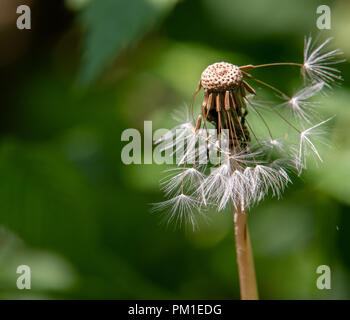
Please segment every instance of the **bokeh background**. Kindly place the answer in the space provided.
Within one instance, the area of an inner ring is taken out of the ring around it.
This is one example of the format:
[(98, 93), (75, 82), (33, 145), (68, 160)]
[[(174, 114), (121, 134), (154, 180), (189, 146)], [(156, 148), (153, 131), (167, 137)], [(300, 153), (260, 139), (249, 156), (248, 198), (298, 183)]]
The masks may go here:
[[(143, 131), (143, 120), (153, 120), (153, 129), (170, 127), (175, 124), (170, 115), (173, 110), (189, 102), (204, 68), (213, 62), (228, 61), (238, 65), (285, 61), (302, 61), (304, 35), (334, 36), (333, 46), (343, 49), (346, 58), (350, 59), (350, 1), (298, 0), (183, 0), (49, 0), (0, 0), (0, 66), (1, 70), (0, 161), (0, 299), (239, 299), (239, 289), (233, 237), (232, 213), (210, 213), (211, 223), (202, 225), (199, 231), (167, 228), (159, 224), (161, 216), (150, 213), (150, 203), (163, 200), (158, 184), (164, 167), (157, 165), (124, 165), (121, 161), (121, 132), (128, 127)], [(268, 199), (248, 213), (261, 299), (350, 299), (350, 65), (345, 62), (340, 67), (345, 81), (323, 99), (322, 113), (326, 116), (336, 114), (327, 137), (332, 148), (321, 151), (325, 161), (319, 166), (311, 165), (301, 178), (295, 177), (281, 200)], [(274, 68), (257, 73), (260, 78), (290, 93), (301, 83), (300, 72), (291, 68)], [(32, 29), (19, 31), (16, 27), (16, 7), (21, 4), (29, 4), (32, 10)], [(332, 12), (332, 29), (320, 31), (316, 28), (316, 8), (322, 4), (330, 5)], [(32, 289), (21, 291), (16, 288), (16, 267), (23, 264), (30, 266), (32, 273)], [(318, 290), (316, 286), (316, 267), (324, 264), (330, 266), (332, 273), (332, 290)]]

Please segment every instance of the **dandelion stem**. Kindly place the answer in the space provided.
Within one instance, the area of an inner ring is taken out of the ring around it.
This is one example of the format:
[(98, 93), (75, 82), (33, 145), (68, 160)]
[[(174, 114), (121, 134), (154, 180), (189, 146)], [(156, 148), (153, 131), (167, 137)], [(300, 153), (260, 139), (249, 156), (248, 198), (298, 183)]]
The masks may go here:
[(251, 245), (248, 231), (247, 226), (247, 216), (245, 212), (240, 209), (234, 211), (234, 227), (235, 233), (236, 251), (238, 266), (241, 300), (258, 300), (258, 294), (255, 273), (254, 263)]

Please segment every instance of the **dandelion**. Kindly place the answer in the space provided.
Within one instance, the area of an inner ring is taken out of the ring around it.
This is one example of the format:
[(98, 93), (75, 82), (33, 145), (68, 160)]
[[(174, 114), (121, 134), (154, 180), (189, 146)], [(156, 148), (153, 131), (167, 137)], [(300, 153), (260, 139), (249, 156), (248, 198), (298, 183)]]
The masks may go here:
[(162, 210), (165, 208), (170, 207), (171, 209), (168, 216), (167, 223), (176, 223), (174, 224), (180, 226), (186, 221), (191, 223), (193, 230), (195, 230), (197, 226), (197, 220), (195, 216), (195, 212), (198, 211), (200, 204), (196, 199), (181, 192), (180, 194), (166, 201), (161, 203), (155, 204), (154, 210)]
[(306, 160), (309, 153), (312, 152), (317, 159), (322, 162), (323, 161), (317, 149), (311, 139), (312, 136), (322, 135), (324, 131), (320, 129), (320, 125), (321, 126), (329, 121), (335, 117), (332, 117), (319, 123), (301, 132), (299, 140), (298, 153), (296, 161), (296, 167), (300, 176), (303, 169), (306, 169), (307, 165)]
[(309, 123), (311, 123), (313, 119), (319, 117), (315, 110), (316, 104), (313, 102), (307, 101), (312, 97), (321, 91), (324, 86), (324, 82), (318, 82), (313, 85), (309, 86), (302, 89), (295, 94), (286, 102), (283, 105), (291, 110), (297, 120), (304, 120)]
[[(315, 124), (317, 104), (309, 100), (320, 93), (325, 87), (329, 88), (336, 80), (340, 79), (339, 71), (329, 65), (339, 61), (340, 50), (325, 51), (330, 39), (315, 48), (309, 37), (305, 42), (304, 63), (288, 62), (238, 66), (225, 62), (214, 63), (203, 71), (194, 98), (203, 88), (203, 99), (201, 105), (201, 111), (195, 121), (189, 116), (181, 123), (158, 141), (163, 144), (163, 150), (172, 150), (178, 167), (170, 172), (171, 174), (161, 181), (161, 186), (166, 196), (171, 198), (155, 205), (155, 209), (168, 209), (168, 221), (173, 221), (177, 225), (190, 224), (194, 229), (197, 225), (196, 217), (205, 215), (205, 208), (214, 208), (218, 211), (222, 211), (229, 207), (233, 208), (234, 216), (236, 248), (242, 299), (258, 299), (252, 253), (247, 226), (247, 210), (261, 201), (268, 195), (279, 198), (285, 188), (291, 181), (288, 173), (294, 168), (300, 174), (307, 166), (307, 156), (312, 153), (318, 160), (323, 161), (312, 138), (322, 135), (322, 126), (331, 119), (321, 121)], [(291, 96), (263, 81), (254, 77), (251, 73), (254, 69), (274, 66), (297, 66), (309, 80), (306, 86)], [(276, 93), (281, 100), (282, 108), (277, 108), (266, 102), (254, 88), (254, 83), (261, 85)], [(276, 137), (269, 127), (267, 112), (279, 117), (281, 128), (285, 129), (285, 134), (281, 137)], [(250, 121), (250, 117), (257, 117), (265, 131), (265, 135), (257, 135)], [(294, 119), (290, 119), (290, 111), (294, 115)]]
[[(171, 174), (166, 177), (161, 181), (161, 185), (163, 190), (167, 196), (174, 194), (178, 194), (181, 189), (186, 188), (190, 188), (203, 181), (204, 177), (203, 173), (195, 167), (188, 168), (177, 168), (170, 170)], [(175, 176), (174, 174), (175, 171)]]
[(312, 41), (312, 37), (305, 38), (305, 39), (304, 56), (304, 60), (303, 67), (302, 71), (305, 77), (312, 81), (323, 82), (326, 86), (331, 87), (331, 84), (336, 81), (342, 79), (340, 75), (340, 71), (333, 67), (330, 66), (345, 61), (338, 58), (344, 54), (338, 49), (327, 51), (326, 47), (333, 38), (329, 38), (316, 47)]

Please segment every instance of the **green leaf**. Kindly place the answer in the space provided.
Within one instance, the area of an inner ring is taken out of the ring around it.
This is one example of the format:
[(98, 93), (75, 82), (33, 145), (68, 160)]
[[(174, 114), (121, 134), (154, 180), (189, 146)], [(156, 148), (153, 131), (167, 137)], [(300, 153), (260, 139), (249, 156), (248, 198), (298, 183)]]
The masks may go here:
[(0, 223), (19, 235), (25, 241), (31, 245), (39, 245), (60, 250), (73, 255), (76, 249), (80, 252), (96, 241), (97, 233), (95, 214), (97, 209), (92, 189), (76, 167), (59, 148), (42, 144), (24, 144), (14, 140), (8, 140), (0, 145), (0, 170), (1, 174), (0, 185)]
[(104, 69), (122, 50), (138, 40), (154, 26), (155, 24), (163, 15), (176, 1), (170, 0), (100, 0), (92, 2), (82, 13), (81, 18), (82, 24), (85, 30), (84, 49), (83, 60), (79, 76), (79, 82), (86, 85), (91, 84), (101, 73)]

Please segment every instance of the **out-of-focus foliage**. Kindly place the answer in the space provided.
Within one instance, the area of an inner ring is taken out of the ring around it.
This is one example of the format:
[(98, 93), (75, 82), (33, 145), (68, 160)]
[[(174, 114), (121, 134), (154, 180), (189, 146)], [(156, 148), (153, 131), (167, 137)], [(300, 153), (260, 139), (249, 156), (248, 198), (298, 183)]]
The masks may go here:
[[(335, 44), (349, 57), (349, 14), (347, 1), (332, 1), (189, 0), (179, 1), (143, 0), (33, 1), (33, 30), (26, 32), (15, 29), (15, 16), (9, 8), (7, 22), (0, 24), (3, 49), (0, 53), (0, 61), (3, 66), (1, 116), (0, 169), (0, 298), (117, 298), (184, 298), (239, 298), (239, 290), (233, 236), (232, 213), (210, 212), (210, 224), (203, 223), (199, 231), (175, 230), (159, 225), (161, 216), (150, 213), (150, 203), (163, 200), (158, 183), (165, 165), (123, 165), (120, 158), (123, 144), (120, 140), (122, 131), (127, 128), (143, 129), (143, 120), (153, 120), (153, 129), (172, 127), (174, 123), (171, 117), (173, 110), (189, 102), (203, 70), (208, 64), (218, 61), (228, 61), (238, 65), (282, 61), (302, 61), (303, 35), (322, 33), (322, 37), (335, 36)], [(295, 177), (281, 199), (267, 199), (249, 212), (249, 221), (261, 298), (289, 299), (350, 298), (350, 201), (350, 108), (350, 68), (348, 62), (341, 65), (345, 82), (323, 98), (321, 112), (326, 116), (337, 115), (330, 124), (327, 138), (331, 148), (320, 148), (324, 161), (318, 168), (313, 163), (301, 178)], [(276, 68), (256, 72), (257, 77), (291, 93), (302, 84), (299, 72), (292, 68)], [(315, 24), (317, 5), (331, 4), (332, 14), (332, 31), (318, 31)], [(16, 267), (22, 263), (32, 268), (32, 290), (21, 291), (16, 288)], [(324, 263), (332, 269), (332, 289), (320, 291), (316, 286), (316, 268)], [(272, 130), (279, 130), (279, 119), (272, 117), (269, 121)]]
[(120, 0), (101, 0), (94, 1), (82, 12), (81, 21), (85, 31), (84, 56), (84, 61), (80, 75), (81, 81), (88, 84), (96, 78), (104, 68), (120, 51), (136, 41), (142, 36), (161, 18), (165, 11), (169, 9), (175, 2), (174, 0), (130, 0), (126, 1)]

